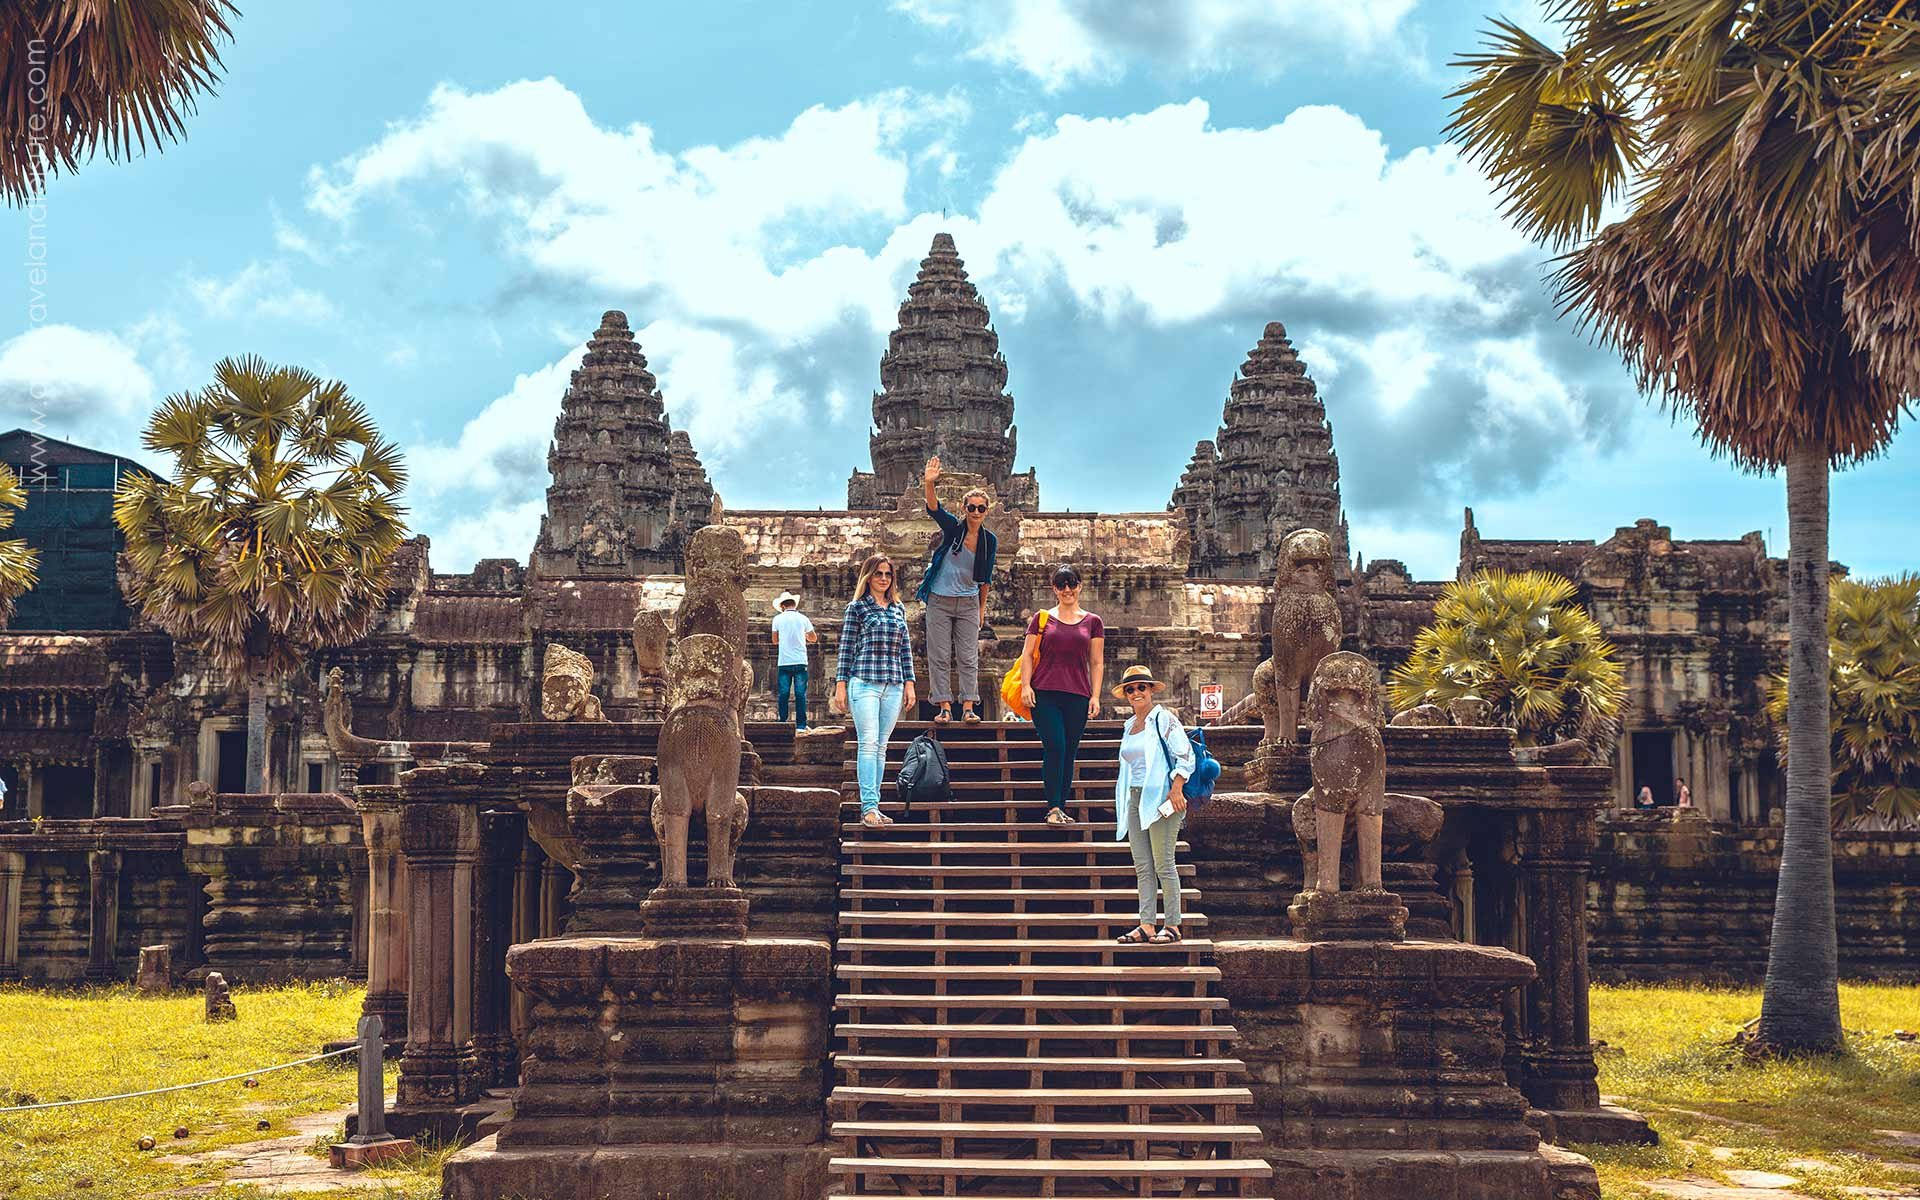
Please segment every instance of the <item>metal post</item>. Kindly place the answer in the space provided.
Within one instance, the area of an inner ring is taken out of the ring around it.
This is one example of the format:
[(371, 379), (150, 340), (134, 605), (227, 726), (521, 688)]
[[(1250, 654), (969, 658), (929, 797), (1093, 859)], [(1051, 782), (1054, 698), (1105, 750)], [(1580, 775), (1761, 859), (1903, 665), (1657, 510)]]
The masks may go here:
[(389, 1141), (384, 1104), (384, 1052), (381, 1017), (375, 1013), (361, 1017), (357, 1029), (359, 1045), (358, 1060), (358, 1116), (357, 1131), (351, 1142), (361, 1144)]

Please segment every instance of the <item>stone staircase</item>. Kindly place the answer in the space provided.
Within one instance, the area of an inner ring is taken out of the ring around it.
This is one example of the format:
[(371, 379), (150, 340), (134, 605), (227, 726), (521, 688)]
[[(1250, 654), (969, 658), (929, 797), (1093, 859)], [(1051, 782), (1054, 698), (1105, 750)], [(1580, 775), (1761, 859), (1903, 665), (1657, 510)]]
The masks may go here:
[[(1137, 894), (1129, 849), (1114, 839), (1112, 799), (1120, 725), (1095, 722), (1082, 745), (1070, 827), (1047, 826), (1039, 778), (1040, 747), (1030, 724), (955, 724), (938, 729), (954, 779), (953, 800), (904, 814), (884, 789), (891, 827), (860, 826), (853, 762), (845, 765), (842, 904), (836, 954), (839, 1017), (831, 1134), (840, 1144), (833, 1200), (851, 1196), (1110, 1197), (1255, 1197), (1269, 1195), (1270, 1167), (1252, 1154), (1262, 1131), (1238, 1117), (1252, 1099), (1225, 1012), (1196, 888), (1183, 887), (1185, 942), (1171, 946), (1122, 946), (1113, 940), (1136, 924)], [(891, 782), (906, 745), (928, 725), (902, 724), (889, 748), (886, 778)]]

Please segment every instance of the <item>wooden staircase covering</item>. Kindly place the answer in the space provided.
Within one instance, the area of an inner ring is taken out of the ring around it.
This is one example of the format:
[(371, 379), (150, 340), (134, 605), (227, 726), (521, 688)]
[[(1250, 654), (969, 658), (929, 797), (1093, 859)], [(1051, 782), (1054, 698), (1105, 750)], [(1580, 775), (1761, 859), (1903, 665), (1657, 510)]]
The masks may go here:
[(1270, 1167), (1253, 1154), (1262, 1132), (1238, 1117), (1251, 1098), (1226, 1014), (1190, 866), (1182, 865), (1183, 943), (1126, 947), (1113, 940), (1136, 925), (1137, 894), (1128, 846), (1114, 840), (1112, 801), (1120, 726), (1090, 724), (1077, 769), (1069, 827), (1046, 825), (1038, 740), (1029, 724), (949, 725), (938, 729), (954, 781), (953, 800), (902, 813), (890, 787), (907, 743), (930, 725), (902, 724), (889, 747), (883, 808), (897, 823), (879, 830), (861, 826), (853, 762), (846, 763), (835, 1068), (831, 1133), (840, 1143), (836, 1196), (1119, 1197), (1258, 1197), (1268, 1195)]

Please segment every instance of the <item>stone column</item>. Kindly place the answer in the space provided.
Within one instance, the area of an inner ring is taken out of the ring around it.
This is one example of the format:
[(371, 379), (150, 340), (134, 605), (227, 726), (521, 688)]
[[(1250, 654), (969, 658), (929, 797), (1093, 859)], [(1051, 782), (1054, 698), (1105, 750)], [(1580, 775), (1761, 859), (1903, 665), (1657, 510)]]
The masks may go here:
[(31, 763), (22, 763), (19, 768), (18, 774), (20, 787), (25, 796), (25, 810), (28, 820), (44, 817), (44, 779), (37, 775)]
[(367, 991), (362, 1014), (381, 1016), (384, 1039), (391, 1044), (404, 1043), (407, 1033), (409, 968), (406, 863), (401, 851), (401, 810), (395, 786), (357, 788), (352, 800), (360, 814), (367, 857)]
[(539, 937), (543, 938), (559, 936), (563, 933), (564, 917), (564, 901), (572, 882), (571, 873), (562, 865), (550, 859), (542, 867), (541, 884), (541, 901), (539, 925)]
[(114, 953), (117, 936), (119, 879), (122, 859), (118, 851), (99, 849), (88, 852), (90, 897), (89, 910), (89, 961), (83, 977), (90, 982), (111, 982), (117, 978)]
[(1582, 810), (1535, 810), (1522, 816), (1518, 830), (1519, 880), (1524, 918), (1520, 928), (1523, 952), (1534, 961), (1540, 975), (1526, 991), (1523, 1016), (1525, 1031), (1521, 1090), (1536, 1107), (1549, 1110), (1598, 1109), (1597, 1071), (1589, 1031), (1587, 951), (1585, 908), (1591, 849), (1594, 840), (1593, 815)]
[(13, 852), (0, 852), (0, 980), (18, 980), (21, 976), (19, 965), (19, 928), (21, 921), (23, 879), (25, 867), (25, 854)]
[(479, 849), (478, 809), (469, 804), (409, 800), (401, 805), (401, 843), (405, 858), (409, 944), (408, 1039), (400, 1064), (396, 1115), (411, 1109), (422, 1115), (413, 1129), (435, 1127), (437, 1117), (452, 1114), (479, 1094), (472, 1050), (472, 910), (474, 869)]
[[(540, 938), (542, 865), (546, 862), (543, 851), (533, 839), (523, 833), (522, 841), (513, 874), (513, 924), (510, 943), (517, 946)], [(532, 1001), (529, 994), (517, 988), (512, 988), (510, 1005), (510, 1029), (519, 1045), (530, 1027)]]
[(473, 1050), (487, 1086), (511, 1086), (518, 1078), (518, 1052), (512, 1029), (510, 997), (513, 991), (506, 975), (506, 959), (515, 922), (515, 876), (525, 835), (525, 817), (516, 810), (487, 810), (480, 815), (482, 847), (474, 897)]

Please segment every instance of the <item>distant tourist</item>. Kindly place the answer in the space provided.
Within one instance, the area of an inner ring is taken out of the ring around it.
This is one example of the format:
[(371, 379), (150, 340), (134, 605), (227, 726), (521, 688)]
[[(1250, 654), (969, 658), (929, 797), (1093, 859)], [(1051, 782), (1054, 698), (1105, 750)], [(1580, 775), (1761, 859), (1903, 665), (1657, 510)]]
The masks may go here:
[(1164, 686), (1145, 665), (1128, 667), (1113, 694), (1130, 704), (1133, 716), (1126, 722), (1119, 750), (1120, 769), (1116, 785), (1116, 837), (1129, 843), (1139, 890), (1139, 926), (1116, 939), (1123, 944), (1180, 942), (1181, 909), (1180, 886), (1175, 851), (1187, 803), (1182, 789), (1197, 760), (1181, 723), (1154, 699)]
[(1675, 778), (1675, 792), (1677, 799), (1677, 806), (1683, 808), (1689, 808), (1693, 806), (1692, 794), (1689, 786), (1683, 779)]
[(1043, 747), (1042, 777), (1048, 808), (1047, 823), (1059, 825), (1072, 823), (1066, 807), (1071, 794), (1076, 756), (1087, 721), (1099, 712), (1098, 696), (1103, 677), (1104, 626), (1100, 617), (1079, 607), (1081, 577), (1074, 567), (1063, 564), (1055, 569), (1052, 579), (1057, 605), (1034, 615), (1028, 625), (1022, 655), (1021, 690)]
[(784, 590), (775, 603), (776, 614), (772, 621), (772, 639), (778, 649), (775, 687), (778, 720), (785, 722), (788, 718), (790, 691), (792, 695), (797, 731), (808, 728), (807, 698), (809, 683), (809, 644), (817, 643), (819, 637), (811, 620), (799, 610), (799, 595)]
[(866, 560), (859, 575), (854, 598), (846, 608), (839, 645), (833, 710), (851, 713), (857, 737), (856, 763), (863, 825), (875, 827), (894, 823), (878, 809), (887, 743), (904, 707), (915, 704), (914, 670), (906, 613), (897, 596), (894, 565), (885, 555), (875, 554)]
[(963, 499), (964, 519), (953, 516), (940, 503), (934, 487), (943, 472), (937, 455), (925, 465), (923, 476), (925, 506), (942, 531), (915, 595), (926, 607), (929, 699), (939, 706), (934, 721), (940, 725), (952, 721), (952, 703), (957, 700), (962, 704), (962, 719), (969, 724), (979, 723), (978, 646), (980, 629), (984, 623), (997, 547), (996, 536), (983, 525), (992, 503), (985, 490), (970, 490)]
[(1640, 809), (1650, 809), (1655, 807), (1655, 801), (1649, 785), (1643, 785), (1637, 794), (1635, 800), (1635, 808)]

